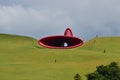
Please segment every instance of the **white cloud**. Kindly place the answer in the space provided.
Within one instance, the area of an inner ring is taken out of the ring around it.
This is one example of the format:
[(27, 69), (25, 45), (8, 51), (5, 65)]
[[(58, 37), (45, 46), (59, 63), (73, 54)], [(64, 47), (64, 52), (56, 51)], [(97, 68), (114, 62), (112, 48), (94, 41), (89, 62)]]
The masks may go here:
[(3, 32), (17, 34), (27, 35), (35, 37), (42, 37), (47, 35), (62, 34), (63, 34), (65, 28), (69, 26), (71, 27), (75, 35), (81, 37), (86, 40), (87, 39), (89, 39), (95, 36), (95, 35), (108, 36), (116, 36), (120, 35), (120, 1), (118, 0), (99, 0), (101, 1), (95, 0), (70, 0), (72, 1), (66, 0), (50, 0), (52, 1), (47, 0), (43, 1), (44, 0), (16, 0), (6, 1), (1, 0), (0, 3), (1, 4), (0, 9), (0, 31)]
[[(1, 30), (3, 28), (7, 33), (7, 31), (13, 33), (29, 35), (30, 34), (37, 35), (37, 34), (39, 31), (42, 35), (42, 31), (44, 35), (45, 32), (47, 32), (46, 36), (47, 35), (51, 32), (51, 33), (57, 32), (55, 33), (59, 32), (59, 30), (63, 27), (59, 27), (61, 26), (66, 27), (62, 25), (65, 25), (67, 23), (71, 24), (72, 22), (71, 20), (64, 11), (56, 10), (54, 13), (49, 11), (44, 10), (43, 12), (41, 11), (30, 8), (25, 8), (21, 6), (17, 5), (17, 6), (15, 5), (13, 6), (1, 6), (0, 9), (0, 26)], [(55, 30), (59, 29), (58, 30), (58, 31)], [(54, 29), (54, 32), (53, 31)]]

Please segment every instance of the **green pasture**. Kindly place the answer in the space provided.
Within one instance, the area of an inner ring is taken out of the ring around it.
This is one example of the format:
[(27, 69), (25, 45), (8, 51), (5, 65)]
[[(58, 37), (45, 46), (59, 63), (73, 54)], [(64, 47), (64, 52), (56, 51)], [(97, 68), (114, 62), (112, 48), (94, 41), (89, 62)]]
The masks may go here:
[[(74, 80), (74, 76), (77, 72), (78, 73), (82, 76), (82, 80), (86, 80), (86, 79), (85, 75), (89, 73), (94, 71), (96, 68), (96, 66), (98, 66), (102, 64), (104, 65), (108, 64), (113, 61), (119, 62), (117, 63), (120, 64), (120, 37), (100, 37), (92, 39), (89, 41), (85, 42), (83, 46), (77, 48), (71, 49), (49, 49), (39, 46), (36, 39), (29, 37), (13, 35), (4, 34), (0, 34), (0, 80)], [(105, 49), (105, 54), (104, 52)], [(56, 59), (56, 63), (55, 61)]]

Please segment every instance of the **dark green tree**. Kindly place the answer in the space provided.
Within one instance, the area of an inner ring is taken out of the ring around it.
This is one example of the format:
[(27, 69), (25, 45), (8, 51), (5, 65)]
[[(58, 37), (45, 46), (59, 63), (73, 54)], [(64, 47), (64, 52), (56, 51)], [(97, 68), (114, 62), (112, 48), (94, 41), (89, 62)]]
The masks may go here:
[(92, 73), (88, 74), (87, 75), (87, 79), (90, 80), (120, 80), (120, 68), (117, 64), (116, 62), (113, 62), (108, 65), (104, 66), (105, 65), (101, 65), (97, 67), (96, 66), (97, 70)]
[(105, 77), (101, 75), (97, 72), (92, 73), (87, 75), (87, 80), (105, 80)]
[(81, 80), (81, 76), (77, 73), (74, 77), (74, 80)]

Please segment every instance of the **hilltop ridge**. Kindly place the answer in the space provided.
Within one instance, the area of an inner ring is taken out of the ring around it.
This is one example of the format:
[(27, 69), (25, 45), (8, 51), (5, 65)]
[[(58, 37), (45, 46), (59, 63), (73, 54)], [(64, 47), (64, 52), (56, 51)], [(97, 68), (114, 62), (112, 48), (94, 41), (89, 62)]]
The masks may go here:
[[(83, 46), (77, 48), (79, 49), (80, 48), (89, 50), (93, 50), (98, 51), (102, 50), (106, 49), (104, 50), (115, 51), (120, 51), (119, 49), (120, 45), (120, 37), (98, 37), (94, 38), (84, 43)], [(31, 37), (18, 35), (6, 34), (0, 34), (0, 40), (1, 44), (8, 44), (13, 43), (11, 45), (19, 43), (21, 43), (22, 46), (22, 44), (25, 45), (27, 43), (31, 44), (35, 43), (35, 45), (41, 47), (41, 46), (37, 44), (37, 39)]]

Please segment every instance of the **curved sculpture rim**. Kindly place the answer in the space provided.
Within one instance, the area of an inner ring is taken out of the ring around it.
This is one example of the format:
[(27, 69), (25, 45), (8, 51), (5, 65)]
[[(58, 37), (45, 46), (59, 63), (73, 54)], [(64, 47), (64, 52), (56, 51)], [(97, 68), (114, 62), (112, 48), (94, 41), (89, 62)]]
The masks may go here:
[(70, 28), (67, 28), (64, 33), (64, 35), (60, 35), (50, 36), (45, 37), (39, 40), (38, 43), (42, 46), (48, 48), (61, 49), (66, 49), (75, 48), (82, 45), (83, 44), (83, 40), (79, 39), (81, 38), (74, 37), (72, 32)]

